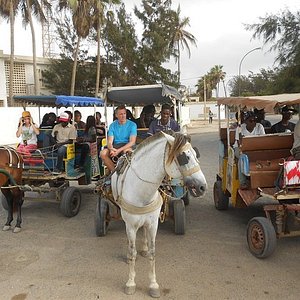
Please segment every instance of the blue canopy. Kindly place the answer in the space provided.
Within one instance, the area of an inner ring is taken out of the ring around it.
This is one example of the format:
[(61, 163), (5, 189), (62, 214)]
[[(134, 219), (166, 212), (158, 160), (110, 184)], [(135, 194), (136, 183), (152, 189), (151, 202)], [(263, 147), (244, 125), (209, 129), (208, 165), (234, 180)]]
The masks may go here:
[(28, 105), (44, 106), (53, 107), (68, 107), (73, 106), (73, 105), (77, 107), (94, 106), (103, 106), (104, 104), (104, 100), (100, 98), (77, 96), (51, 95), (49, 96), (14, 96), (14, 99), (22, 102)]

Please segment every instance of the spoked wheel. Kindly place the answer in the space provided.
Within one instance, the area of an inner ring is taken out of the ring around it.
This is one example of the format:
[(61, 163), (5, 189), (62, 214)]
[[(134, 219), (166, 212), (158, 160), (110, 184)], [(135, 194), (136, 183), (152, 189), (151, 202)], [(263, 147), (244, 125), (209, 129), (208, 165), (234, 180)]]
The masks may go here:
[(250, 251), (255, 257), (260, 258), (265, 258), (269, 256), (274, 252), (276, 245), (277, 240), (275, 230), (271, 222), (267, 218), (263, 217), (253, 217), (249, 222), (247, 226), (247, 238), (248, 246)]
[(217, 210), (227, 210), (229, 205), (229, 197), (225, 194), (224, 193), (222, 189), (222, 181), (219, 180), (214, 183), (213, 193), (215, 206)]
[(81, 192), (75, 187), (67, 187), (64, 191), (61, 198), (60, 207), (61, 212), (67, 217), (72, 217), (78, 214), (80, 208), (81, 202)]
[(0, 196), (2, 207), (5, 208), (3, 209), (7, 211), (8, 209), (8, 205), (6, 197), (4, 196), (2, 192), (0, 192)]
[(173, 200), (174, 221), (174, 228), (175, 234), (180, 235), (186, 234), (185, 233), (186, 218), (185, 213), (185, 206), (183, 200), (179, 199), (181, 200)]
[(97, 236), (104, 236), (107, 234), (107, 230), (109, 223), (109, 222), (107, 219), (107, 215), (109, 211), (108, 205), (106, 201), (102, 198), (100, 196), (97, 200), (96, 210), (95, 217), (95, 231)]

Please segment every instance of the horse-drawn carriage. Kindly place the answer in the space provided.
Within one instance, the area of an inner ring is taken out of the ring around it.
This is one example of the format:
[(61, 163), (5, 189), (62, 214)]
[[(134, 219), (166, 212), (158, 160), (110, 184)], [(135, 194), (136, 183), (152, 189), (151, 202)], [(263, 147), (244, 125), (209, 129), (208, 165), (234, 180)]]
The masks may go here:
[[(122, 104), (134, 107), (139, 107), (151, 104), (161, 105), (167, 103), (174, 107), (175, 112), (174, 116), (180, 124), (183, 130), (185, 124), (182, 117), (182, 112), (184, 109), (182, 106), (182, 96), (175, 88), (161, 84), (155, 85), (120, 87), (109, 88), (107, 92), (107, 102), (116, 105)], [(182, 180), (173, 178), (165, 178), (159, 188), (163, 201), (162, 209), (160, 215), (160, 221), (170, 220), (174, 220), (174, 230), (176, 234), (185, 234), (185, 204), (187, 205), (189, 201), (189, 194)], [(99, 184), (96, 190), (99, 194), (97, 204), (95, 219), (95, 228), (97, 237), (106, 235), (108, 226), (110, 221), (121, 219), (120, 206), (114, 199), (111, 189), (110, 182), (103, 179)], [(142, 172), (149, 172), (148, 162), (155, 164), (156, 162), (152, 155), (151, 149), (148, 148), (149, 153), (145, 153), (146, 164), (138, 167), (144, 169)], [(126, 168), (126, 166), (131, 164), (131, 158), (122, 158), (117, 167), (117, 171), (120, 175)], [(141, 142), (141, 147), (147, 144), (142, 142), (144, 134), (148, 128), (138, 129), (138, 141)], [(149, 178), (146, 173), (144, 178)], [(135, 179), (139, 182), (140, 178)], [(143, 184), (141, 184), (141, 189), (143, 188)]]
[[(298, 214), (300, 210), (299, 200), (300, 196), (300, 174), (299, 161), (290, 160), (293, 138), (293, 133), (289, 132), (285, 133), (268, 134), (268, 128), (265, 135), (243, 137), (241, 142), (239, 160), (236, 156), (233, 146), (235, 142), (235, 129), (230, 129), (230, 109), (238, 110), (255, 108), (270, 111), (285, 105), (300, 105), (300, 94), (288, 94), (282, 95), (218, 98), (218, 106), (225, 105), (227, 117), (226, 128), (221, 128), (221, 121), (219, 120), (220, 145), (219, 150), (219, 169), (214, 186), (214, 199), (215, 207), (219, 210), (227, 210), (230, 198), (233, 207), (246, 207), (252, 205), (258, 198), (262, 197), (272, 200), (269, 204), (263, 206), (266, 217), (255, 217), (250, 220), (247, 227), (247, 240), (250, 252), (258, 258), (264, 258), (272, 254), (276, 246), (276, 238), (300, 234), (300, 220)], [(249, 183), (248, 188), (240, 188), (239, 171), (248, 178)]]
[[(21, 206), (24, 200), (40, 200), (43, 194), (51, 192), (55, 193), (55, 198), (60, 204), (60, 209), (63, 214), (68, 217), (73, 217), (79, 212), (81, 201), (81, 193), (80, 189), (74, 186), (70, 186), (70, 181), (76, 181), (80, 185), (85, 185), (91, 183), (91, 178), (100, 174), (98, 158), (97, 143), (90, 143), (90, 152), (85, 162), (84, 171), (75, 168), (74, 165), (76, 157), (75, 144), (67, 144), (67, 152), (64, 160), (65, 172), (61, 174), (55, 174), (53, 170), (56, 164), (57, 157), (56, 152), (56, 145), (44, 147), (40, 147), (29, 155), (20, 155), (14, 148), (6, 146), (1, 146), (0, 150), (1, 156), (0, 168), (1, 190), (1, 199), (3, 207), (9, 211), (9, 217), (4, 229), (9, 229), (12, 218), (12, 197), (18, 197), (18, 213), (17, 228), (20, 228), (21, 218)], [(40, 107), (56, 107), (56, 109), (63, 107), (72, 107), (74, 114), (74, 107), (99, 106), (103, 106), (103, 101), (97, 98), (71, 96), (15, 96), (15, 100), (22, 101), (24, 109), (27, 106), (38, 106), (40, 116)], [(41, 129), (41, 136), (46, 133)], [(39, 198), (32, 194), (39, 193)]]

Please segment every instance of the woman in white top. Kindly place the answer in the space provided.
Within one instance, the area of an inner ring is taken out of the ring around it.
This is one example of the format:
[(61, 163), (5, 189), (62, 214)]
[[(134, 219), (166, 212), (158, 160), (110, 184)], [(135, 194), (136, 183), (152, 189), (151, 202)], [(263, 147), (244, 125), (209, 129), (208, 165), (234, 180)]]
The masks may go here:
[(242, 126), (236, 128), (235, 138), (236, 142), (235, 147), (241, 146), (240, 145), (240, 138), (245, 136), (256, 135), (263, 135), (266, 133), (262, 124), (256, 122), (256, 118), (254, 112), (250, 111), (244, 113), (243, 117), (244, 119), (244, 123), (240, 125)]
[[(262, 124), (256, 122), (256, 117), (254, 113), (255, 112), (250, 111), (243, 113), (243, 117), (244, 123), (240, 125), (242, 126), (236, 128), (235, 141), (234, 148), (235, 146), (235, 155), (238, 159), (240, 156), (239, 149), (240, 144), (241, 146), (240, 139), (242, 137), (254, 135), (263, 135), (266, 133)], [(238, 166), (238, 175), (240, 183), (240, 189), (245, 189), (249, 188), (246, 175), (243, 174), (241, 170), (242, 169), (240, 159), (239, 158)]]
[(17, 149), (18, 152), (22, 154), (28, 155), (32, 152), (36, 150), (37, 146), (37, 135), (39, 134), (39, 130), (38, 128), (33, 122), (30, 112), (26, 111), (22, 112), (22, 116), (19, 121), (18, 128), (16, 135), (19, 138), (21, 135), (21, 141)]

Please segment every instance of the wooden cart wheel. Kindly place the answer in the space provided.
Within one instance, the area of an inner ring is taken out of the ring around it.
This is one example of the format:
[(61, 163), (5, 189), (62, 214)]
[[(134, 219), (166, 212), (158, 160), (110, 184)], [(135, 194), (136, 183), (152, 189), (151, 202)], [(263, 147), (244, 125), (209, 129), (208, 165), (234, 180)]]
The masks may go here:
[(80, 208), (81, 202), (81, 193), (78, 188), (74, 187), (67, 187), (63, 192), (61, 199), (60, 205), (60, 209), (63, 214), (67, 217), (72, 217), (78, 214)]
[(253, 217), (249, 222), (247, 226), (247, 239), (249, 250), (255, 257), (260, 258), (265, 258), (269, 256), (274, 252), (276, 245), (277, 240), (275, 230), (270, 220), (264, 217)]
[(8, 205), (6, 197), (4, 196), (2, 192), (0, 192), (0, 193), (1, 202), (3, 209), (7, 211), (8, 209)]
[(97, 201), (95, 217), (95, 230), (97, 237), (104, 236), (107, 234), (107, 230), (109, 223), (108, 219), (107, 221), (107, 217), (108, 211), (109, 211), (107, 202), (102, 198), (100, 196)]
[(181, 200), (173, 200), (174, 221), (174, 228), (175, 234), (180, 235), (186, 234), (185, 233), (186, 218), (185, 213), (185, 206), (183, 200), (179, 199)]
[(215, 208), (219, 210), (227, 210), (229, 205), (229, 197), (225, 194), (224, 193), (222, 189), (222, 181), (219, 180), (214, 183), (213, 194), (214, 198)]

